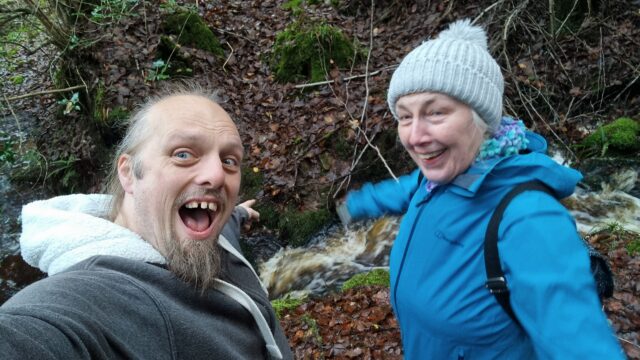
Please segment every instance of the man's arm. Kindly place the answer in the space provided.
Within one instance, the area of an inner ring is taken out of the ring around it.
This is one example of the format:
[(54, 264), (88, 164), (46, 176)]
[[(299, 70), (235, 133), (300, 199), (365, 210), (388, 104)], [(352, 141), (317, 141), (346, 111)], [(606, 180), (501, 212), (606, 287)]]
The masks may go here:
[(256, 201), (255, 199), (251, 199), (237, 205), (234, 209), (229, 219), (223, 228), (222, 235), (239, 251), (241, 251), (240, 242), (240, 235), (241, 227), (248, 229), (254, 221), (259, 221), (260, 215), (253, 207)]
[[(84, 273), (74, 272), (55, 275), (36, 282), (19, 292), (0, 307), (0, 359), (87, 359), (91, 358), (104, 359), (128, 357), (155, 358), (164, 353), (169, 357), (172, 351), (170, 343), (166, 340), (170, 335), (165, 325), (165, 319), (159, 312), (153, 299), (147, 296), (133, 284), (115, 272), (101, 272), (98, 277)], [(139, 332), (141, 327), (148, 329), (143, 337)], [(139, 349), (150, 349), (143, 354)]]

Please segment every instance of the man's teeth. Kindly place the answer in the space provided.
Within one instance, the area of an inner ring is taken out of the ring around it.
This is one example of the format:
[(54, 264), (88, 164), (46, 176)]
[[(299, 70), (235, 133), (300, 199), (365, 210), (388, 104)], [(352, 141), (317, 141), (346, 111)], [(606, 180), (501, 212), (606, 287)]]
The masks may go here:
[(185, 203), (185, 207), (189, 209), (197, 209), (195, 208), (207, 209), (213, 211), (217, 211), (217, 206), (215, 203), (211, 202), (202, 202), (192, 201), (186, 204)]

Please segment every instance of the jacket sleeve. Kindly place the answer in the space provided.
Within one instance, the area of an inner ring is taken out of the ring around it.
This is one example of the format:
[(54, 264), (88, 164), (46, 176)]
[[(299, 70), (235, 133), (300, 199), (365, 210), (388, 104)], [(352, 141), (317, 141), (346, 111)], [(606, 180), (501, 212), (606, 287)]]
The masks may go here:
[(587, 250), (577, 232), (574, 220), (566, 209), (550, 195), (538, 192), (526, 192), (515, 198), (506, 210), (499, 231), (499, 252), (511, 295), (510, 301), (515, 314), (530, 337), (538, 357), (542, 359), (560, 358), (577, 359), (623, 359), (623, 353), (607, 321), (596, 292), (595, 282), (591, 274)]
[(222, 230), (222, 234), (238, 251), (242, 252), (240, 241), (241, 236), (240, 229), (248, 217), (248, 213), (246, 209), (245, 209), (240, 206), (236, 206), (233, 211), (230, 217), (225, 224)]
[(346, 203), (349, 214), (353, 220), (368, 218), (375, 218), (390, 214), (396, 215), (404, 213), (408, 207), (412, 197), (419, 185), (419, 181), (424, 178), (419, 176), (421, 170), (417, 169), (409, 174), (399, 177), (397, 181), (393, 179), (388, 179), (375, 184), (371, 183), (366, 183), (358, 190), (350, 192), (347, 196)]
[[(142, 358), (147, 358), (151, 353), (139, 354), (138, 349), (151, 349), (155, 359), (168, 358), (175, 351), (166, 339), (171, 336), (165, 325), (165, 319), (160, 313), (153, 299), (131, 285), (120, 276), (111, 276), (107, 279), (96, 280), (93, 276), (78, 275), (63, 273), (36, 282), (16, 294), (0, 307), (0, 352), (2, 359), (108, 359), (119, 358), (126, 354), (137, 354)], [(149, 332), (141, 336), (139, 328), (148, 328)], [(130, 311), (133, 304), (139, 304), (135, 311)]]

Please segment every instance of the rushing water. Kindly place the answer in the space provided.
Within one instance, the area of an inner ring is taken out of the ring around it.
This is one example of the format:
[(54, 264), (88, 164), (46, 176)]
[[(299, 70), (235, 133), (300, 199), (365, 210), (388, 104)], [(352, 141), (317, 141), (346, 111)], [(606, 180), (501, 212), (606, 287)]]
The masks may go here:
[[(389, 251), (398, 229), (400, 217), (386, 217), (366, 222), (345, 229), (340, 226), (334, 226), (327, 233), (314, 239), (305, 248), (283, 248), (272, 257), (258, 266), (262, 282), (269, 288), (270, 297), (276, 298), (290, 292), (295, 296), (306, 294), (320, 294), (336, 288), (343, 282), (355, 274), (379, 267), (388, 267), (389, 259)], [(576, 219), (578, 230), (584, 235), (614, 222), (629, 230), (640, 233), (640, 199), (629, 194), (629, 192), (636, 193), (640, 189), (638, 185), (638, 166), (619, 169), (615, 172), (609, 174), (607, 183), (603, 183), (596, 192), (579, 187), (575, 194), (562, 201)]]

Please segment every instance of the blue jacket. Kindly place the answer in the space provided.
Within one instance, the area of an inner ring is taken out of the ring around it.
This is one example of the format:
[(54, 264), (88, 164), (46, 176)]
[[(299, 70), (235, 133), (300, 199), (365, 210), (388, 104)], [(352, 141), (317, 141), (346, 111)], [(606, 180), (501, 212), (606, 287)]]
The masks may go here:
[(537, 179), (547, 184), (561, 197), (570, 196), (581, 177), (579, 172), (558, 164), (546, 155), (546, 141), (537, 134), (527, 133), (530, 153), (476, 163), (448, 184), (439, 186), (427, 195), (425, 179), (419, 177), (419, 169), (397, 181), (389, 180), (376, 184), (367, 184), (347, 197), (347, 208), (353, 219), (405, 213), (390, 255), (391, 302), (400, 325), (404, 351), (406, 359), (623, 359), (623, 354), (601, 308), (589, 266), (588, 255), (569, 212), (554, 198), (542, 192), (529, 191), (517, 196), (506, 210), (499, 228), (499, 253), (510, 291), (512, 307), (523, 328), (513, 322), (485, 287), (486, 276), (483, 247), (485, 231), (492, 213), (503, 196), (516, 184)]

